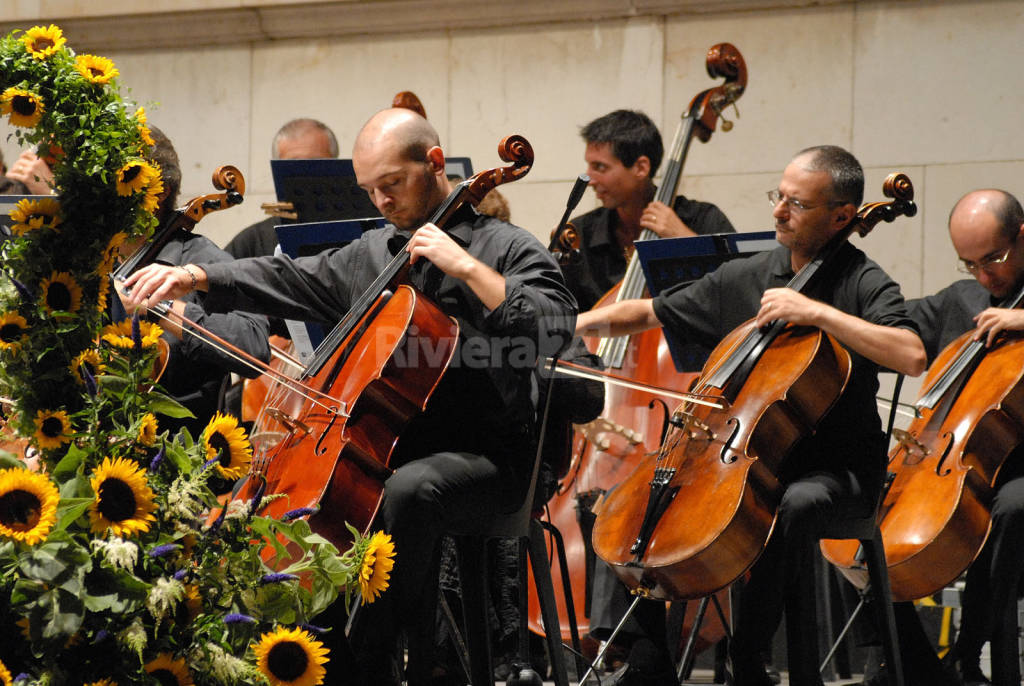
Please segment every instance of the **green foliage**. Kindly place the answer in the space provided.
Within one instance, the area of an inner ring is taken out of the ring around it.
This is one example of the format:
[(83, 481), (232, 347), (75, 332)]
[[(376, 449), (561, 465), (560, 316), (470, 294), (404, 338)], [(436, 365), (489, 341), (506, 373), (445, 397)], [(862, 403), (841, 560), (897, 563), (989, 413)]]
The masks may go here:
[[(23, 230), (3, 245), (0, 280), (0, 388), (9, 430), (36, 448), (41, 471), (31, 473), (14, 453), (0, 450), (0, 638), (0, 663), (32, 684), (85, 684), (107, 679), (123, 685), (153, 683), (144, 666), (158, 657), (184, 661), (195, 684), (253, 683), (262, 680), (251, 647), (266, 632), (307, 622), (355, 584), (368, 540), (355, 534), (356, 547), (343, 555), (299, 518), (288, 523), (256, 515), (265, 502), (220, 504), (207, 483), (218, 467), (206, 460), (206, 445), (183, 432), (174, 436), (153, 426), (159, 417), (188, 417), (190, 412), (163, 393), (150, 376), (158, 355), (158, 332), (146, 322), (103, 327), (109, 275), (118, 246), (126, 239), (146, 237), (155, 226), (152, 199), (160, 177), (147, 177), (139, 189), (119, 188), (119, 169), (145, 160), (150, 151), (144, 116), (121, 100), (115, 79), (94, 83), (77, 68), (74, 52), (62, 46), (44, 57), (34, 56), (18, 31), (0, 39), (0, 108), (15, 124), (10, 88), (34, 96), (43, 108), (42, 117), (17, 131), (18, 141), (52, 151), (57, 220), (41, 207), (23, 209)], [(47, 285), (65, 294), (47, 299)], [(245, 616), (244, 622), (225, 622), (230, 615)]]

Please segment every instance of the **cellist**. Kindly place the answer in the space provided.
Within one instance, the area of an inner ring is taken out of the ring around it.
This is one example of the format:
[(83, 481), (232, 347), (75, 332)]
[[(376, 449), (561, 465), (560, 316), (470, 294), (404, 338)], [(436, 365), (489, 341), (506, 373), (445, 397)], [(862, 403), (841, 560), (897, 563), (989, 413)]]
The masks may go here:
[[(634, 110), (616, 110), (590, 121), (580, 129), (580, 135), (585, 144), (584, 156), (591, 185), (601, 206), (571, 220), (580, 236), (579, 256), (562, 265), (566, 281), (583, 311), (591, 309), (599, 298), (623, 278), (635, 240), (643, 229), (649, 229), (662, 238), (736, 232), (724, 213), (713, 204), (678, 196), (671, 207), (654, 200), (656, 188), (653, 180), (661, 164), (664, 153), (662, 138), (653, 121), (645, 113)], [(645, 680), (664, 685), (673, 671), (665, 638), (663, 603), (643, 603), (617, 638), (618, 648), (627, 656), (627, 666), (611, 683), (627, 683)], [(627, 589), (604, 563), (598, 561), (594, 571), (589, 634), (597, 640), (606, 640), (629, 604)]]
[(653, 181), (663, 158), (664, 148), (661, 136), (653, 121), (643, 112), (631, 110), (616, 110), (593, 120), (582, 127), (579, 133), (586, 145), (584, 154), (589, 182), (602, 206), (570, 220), (581, 237), (578, 257), (562, 267), (566, 280), (582, 311), (588, 310), (623, 277), (636, 239), (644, 228), (663, 238), (734, 232), (734, 228), (722, 211), (715, 205), (678, 196), (671, 208), (654, 200), (656, 187)]
[[(958, 269), (974, 278), (960, 280), (934, 294), (908, 303), (908, 311), (919, 327), (930, 362), (957, 337), (973, 329), (975, 340), (985, 340), (990, 346), (1005, 331), (1024, 331), (1024, 310), (996, 307), (999, 302), (1015, 294), (1024, 284), (1024, 209), (1013, 195), (997, 188), (968, 192), (954, 206), (949, 217), (949, 236), (959, 259)], [(1024, 461), (1018, 451), (1008, 458), (996, 481), (995, 496), (991, 504), (991, 530), (981, 551), (968, 570), (962, 601), (962, 615), (958, 638), (946, 661), (954, 665), (964, 685), (989, 683), (979, 667), (982, 645), (990, 640), (992, 673), (991, 683), (1000, 686), (1017, 686), (1021, 679), (1018, 656), (1017, 591), (1024, 567)], [(922, 636), (912, 603), (899, 603), (895, 610), (900, 635)], [(902, 645), (905, 674), (933, 670), (934, 653), (911, 651)]]
[(869, 513), (876, 503), (885, 467), (886, 446), (875, 404), (878, 365), (916, 376), (924, 370), (925, 352), (896, 283), (858, 249), (845, 243), (827, 288), (812, 299), (783, 286), (853, 219), (862, 201), (864, 181), (862, 167), (850, 153), (836, 146), (819, 146), (800, 151), (785, 168), (777, 188), (769, 192), (779, 249), (730, 262), (686, 288), (667, 289), (656, 298), (626, 301), (580, 314), (576, 332), (593, 335), (620, 335), (665, 325), (680, 337), (712, 347), (743, 322), (755, 317), (761, 327), (779, 319), (798, 325), (815, 326), (830, 334), (852, 353), (852, 373), (842, 395), (821, 422), (816, 433), (797, 445), (784, 462), (780, 476), (784, 488), (774, 529), (742, 592), (731, 651), (735, 681), (740, 686), (768, 686), (770, 682), (758, 652), (764, 635), (773, 634), (786, 607), (790, 681), (795, 686), (820, 685), (814, 611), (812, 561), (821, 523), (838, 516)]
[[(355, 657), (355, 667), (340, 660), (342, 623), (332, 618), (335, 630), (324, 638), (333, 642), (328, 683), (399, 685), (401, 681), (396, 643), (401, 629), (408, 635), (407, 681), (411, 686), (427, 685), (449, 665), (432, 665), (439, 541), (448, 526), (517, 509), (523, 498), (534, 456), (536, 388), (532, 371), (537, 356), (554, 355), (567, 340), (574, 324), (575, 304), (552, 257), (541, 243), (526, 231), (463, 206), (445, 232), (425, 222), (451, 191), (437, 132), (425, 118), (407, 109), (389, 109), (376, 113), (360, 130), (351, 153), (357, 180), (391, 226), (366, 234), (341, 249), (294, 260), (282, 256), (242, 259), (230, 265), (189, 265), (211, 306), (259, 310), (272, 315), (334, 324), (400, 249), (411, 254), (411, 283), (461, 325), (456, 355), (423, 413), (412, 419), (400, 438), (395, 472), (385, 482), (380, 522), (395, 540), (396, 560), (389, 590), (361, 611), (349, 638)], [(136, 307), (148, 296), (157, 299), (193, 290), (190, 276), (181, 268), (150, 268), (129, 282)]]

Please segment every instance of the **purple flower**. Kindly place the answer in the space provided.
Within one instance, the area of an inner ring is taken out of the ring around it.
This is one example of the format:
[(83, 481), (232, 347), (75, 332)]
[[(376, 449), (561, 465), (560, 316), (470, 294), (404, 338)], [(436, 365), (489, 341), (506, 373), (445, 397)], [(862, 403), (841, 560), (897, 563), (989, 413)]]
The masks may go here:
[(131, 335), (135, 352), (142, 352), (142, 341), (140, 321), (139, 310), (136, 310), (133, 314), (131, 324)]
[(199, 471), (204, 471), (208, 469), (219, 462), (219, 457), (215, 457), (205, 462)]
[(103, 642), (109, 638), (110, 634), (106, 629), (100, 629), (96, 634), (94, 638), (94, 643), (99, 643)]
[(269, 573), (260, 578), (260, 584), (267, 584), (294, 580), (299, 578), (297, 575), (285, 573)]
[(258, 508), (266, 489), (266, 479), (261, 477), (259, 485), (256, 492), (250, 501), (247, 514), (247, 518), (251, 518), (255, 513)]
[(160, 449), (150, 462), (149, 469), (152, 472), (156, 470), (162, 462), (164, 458), (165, 451), (165, 447), (162, 442)]
[(12, 275), (8, 273), (8, 277), (11, 281), (25, 302), (35, 302), (35, 295), (27, 286)]
[(173, 575), (173, 579), (180, 581), (184, 579), (188, 574), (188, 569), (181, 569), (176, 571)]
[(176, 551), (181, 545), (174, 543), (170, 543), (157, 546), (150, 550), (148, 554), (153, 558), (157, 558), (166, 556)]
[(329, 631), (329, 629), (322, 627), (310, 624), (305, 623), (301, 623), (298, 625), (300, 629), (301, 628), (314, 634), (321, 634), (325, 633)]
[(280, 520), (283, 522), (288, 522), (301, 517), (315, 514), (318, 512), (318, 508), (302, 507), (304, 508), (299, 508), (288, 511), (281, 516)]
[(248, 615), (239, 613), (226, 614), (223, 621), (227, 624), (249, 624), (256, 623), (256, 619)]
[(13, 680), (15, 682), (26, 681), (31, 678), (29, 674), (23, 672), (15, 676)]
[(82, 377), (90, 396), (94, 397), (98, 394), (98, 389), (95, 378), (86, 365), (82, 364), (80, 367)]

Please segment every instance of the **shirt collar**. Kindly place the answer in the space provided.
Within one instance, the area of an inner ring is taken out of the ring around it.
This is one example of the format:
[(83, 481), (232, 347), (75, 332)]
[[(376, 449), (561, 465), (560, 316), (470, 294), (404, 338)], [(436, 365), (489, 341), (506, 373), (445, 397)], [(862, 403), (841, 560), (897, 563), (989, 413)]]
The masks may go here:
[(780, 246), (772, 251), (770, 266), (773, 275), (787, 279), (792, 278), (795, 274), (792, 268), (790, 250), (784, 246)]

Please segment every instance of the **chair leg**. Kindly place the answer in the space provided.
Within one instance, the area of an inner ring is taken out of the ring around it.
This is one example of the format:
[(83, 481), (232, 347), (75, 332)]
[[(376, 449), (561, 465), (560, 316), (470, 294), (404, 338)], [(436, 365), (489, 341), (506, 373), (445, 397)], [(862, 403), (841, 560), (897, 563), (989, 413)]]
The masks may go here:
[(558, 557), (565, 604), (570, 632), (570, 636), (572, 641), (577, 675), (581, 675), (587, 667), (583, 657), (581, 643), (577, 624), (569, 569), (563, 539), (560, 532), (556, 526), (543, 520), (534, 519), (550, 536)]
[(867, 558), (871, 591), (874, 595), (874, 603), (877, 608), (879, 628), (883, 644), (890, 686), (904, 686), (903, 670), (887, 568), (880, 530), (876, 527), (873, 538), (860, 540)]
[(463, 613), (466, 630), (466, 642), (469, 654), (471, 683), (475, 686), (494, 686), (494, 681), (490, 645), (490, 629), (488, 621), (486, 580), (486, 556), (485, 538), (472, 536), (456, 536), (459, 576), (462, 594)]
[(531, 519), (529, 527), (529, 555), (540, 604), (553, 679), (557, 686), (569, 686), (564, 654), (561, 641), (561, 631), (555, 601), (550, 569), (547, 560), (547, 547), (545, 543), (543, 528), (536, 519)]

